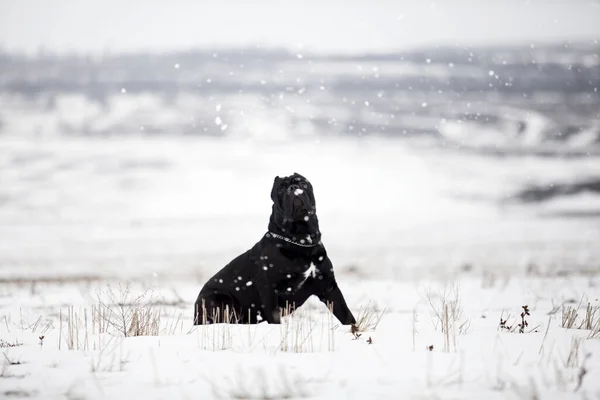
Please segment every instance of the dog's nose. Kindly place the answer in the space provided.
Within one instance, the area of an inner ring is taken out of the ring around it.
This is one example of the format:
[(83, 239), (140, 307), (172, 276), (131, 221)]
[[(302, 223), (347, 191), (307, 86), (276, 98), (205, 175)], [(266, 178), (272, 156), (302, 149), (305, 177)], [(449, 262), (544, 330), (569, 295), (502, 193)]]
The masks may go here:
[(301, 188), (298, 185), (294, 184), (293, 184), (289, 186), (288, 189), (289, 192), (295, 192), (299, 189)]

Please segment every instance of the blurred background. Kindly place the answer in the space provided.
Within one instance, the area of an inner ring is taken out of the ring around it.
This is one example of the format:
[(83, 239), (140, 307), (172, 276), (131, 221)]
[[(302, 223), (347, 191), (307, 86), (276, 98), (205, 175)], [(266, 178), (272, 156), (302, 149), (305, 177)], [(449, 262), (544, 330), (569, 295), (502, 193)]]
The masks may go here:
[(274, 176), (301, 173), (314, 183), (324, 242), (340, 276), (379, 279), (435, 278), (458, 272), (567, 274), (599, 271), (600, 267), (600, 2), (591, 0), (317, 1), (184, 1), (0, 0), (0, 279), (175, 278), (205, 279), (265, 234), (271, 205), (269, 193)]

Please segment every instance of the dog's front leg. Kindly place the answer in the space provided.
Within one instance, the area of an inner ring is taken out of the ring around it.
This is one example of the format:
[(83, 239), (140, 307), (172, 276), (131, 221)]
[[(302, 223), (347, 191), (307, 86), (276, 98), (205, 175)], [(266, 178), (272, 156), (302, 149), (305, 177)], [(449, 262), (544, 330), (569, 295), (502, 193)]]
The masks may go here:
[(337, 284), (333, 270), (333, 266), (329, 258), (326, 256), (320, 268), (323, 274), (323, 292), (318, 295), (319, 299), (328, 306), (338, 320), (344, 325), (348, 325), (355, 324), (356, 320), (347, 305), (343, 295)]
[(261, 271), (256, 278), (257, 288), (260, 301), (260, 315), (262, 319), (270, 324), (279, 324), (281, 317), (278, 302), (278, 295), (270, 280), (267, 275), (267, 271)]
[(338, 320), (344, 325), (351, 325), (356, 323), (356, 320), (347, 305), (343, 295), (334, 278), (330, 285), (324, 293), (319, 296), (319, 299), (328, 306)]

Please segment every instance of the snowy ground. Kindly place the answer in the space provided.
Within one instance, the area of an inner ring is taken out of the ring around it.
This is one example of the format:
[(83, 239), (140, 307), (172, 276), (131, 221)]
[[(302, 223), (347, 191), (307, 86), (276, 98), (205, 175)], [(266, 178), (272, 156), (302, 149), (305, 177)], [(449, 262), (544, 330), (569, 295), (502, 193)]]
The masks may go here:
[[(192, 329), (190, 322), (190, 308), (201, 282), (153, 282), (161, 315), (159, 336), (124, 338), (115, 332), (98, 334), (98, 321), (92, 322), (92, 309), (98, 305), (96, 295), (106, 289), (105, 282), (3, 284), (0, 288), (0, 339), (21, 346), (4, 348), (0, 373), (0, 398), (40, 398), (99, 399), (103, 398), (190, 399), (234, 398), (238, 399), (299, 398), (341, 399), (396, 398), (507, 398), (524, 399), (541, 398), (590, 399), (600, 397), (600, 339), (587, 339), (591, 331), (561, 328), (561, 310), (556, 308), (567, 302), (577, 306), (583, 295), (594, 306), (598, 307), (598, 277), (560, 278), (529, 277), (517, 279), (500, 276), (464, 274), (453, 281), (458, 284), (463, 313), (451, 331), (448, 352), (427, 297), (428, 289), (437, 305), (443, 285), (425, 280), (405, 282), (342, 280), (340, 284), (356, 314), (369, 302), (386, 310), (377, 329), (355, 340), (347, 328), (330, 319), (325, 307), (317, 301), (307, 304), (301, 315), (287, 325), (232, 326), (216, 325)], [(498, 329), (499, 319), (511, 314), (508, 325), (513, 323), (524, 304), (529, 306), (528, 326), (522, 334)], [(71, 319), (75, 326), (69, 337), (68, 310), (71, 306), (75, 314)], [(460, 333), (459, 323), (466, 322), (464, 333)], [(152, 284), (134, 285), (134, 291)]]

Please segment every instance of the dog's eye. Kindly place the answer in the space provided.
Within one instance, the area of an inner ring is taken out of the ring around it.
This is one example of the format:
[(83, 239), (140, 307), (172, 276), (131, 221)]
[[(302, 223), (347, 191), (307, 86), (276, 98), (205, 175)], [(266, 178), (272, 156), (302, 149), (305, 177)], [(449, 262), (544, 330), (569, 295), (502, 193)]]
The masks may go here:
[(278, 191), (281, 195), (282, 194), (285, 192), (285, 188), (281, 187), (280, 187)]
[(306, 183), (305, 183), (302, 185), (304, 189), (308, 189), (306, 188), (308, 187)]

